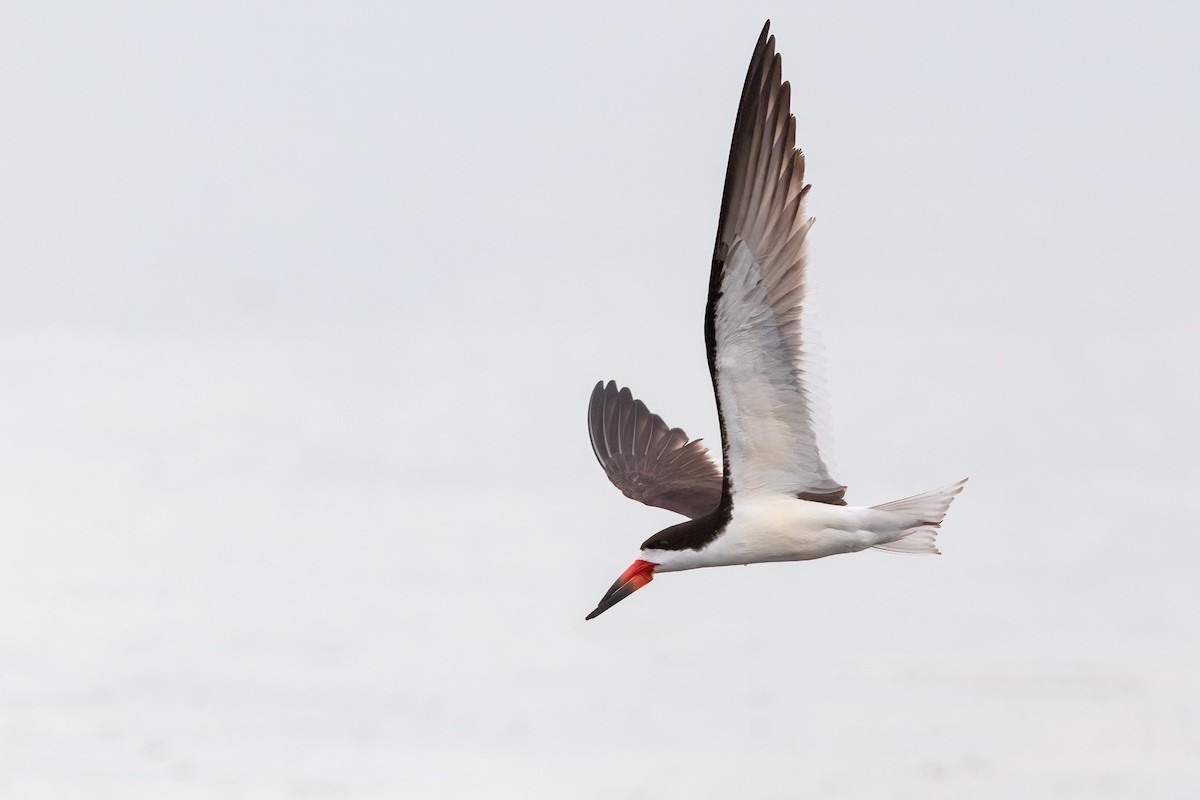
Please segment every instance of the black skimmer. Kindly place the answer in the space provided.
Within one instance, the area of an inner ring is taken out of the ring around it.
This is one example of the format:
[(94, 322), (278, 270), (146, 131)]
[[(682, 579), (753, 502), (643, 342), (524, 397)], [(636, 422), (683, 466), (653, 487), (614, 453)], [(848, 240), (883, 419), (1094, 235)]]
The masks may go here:
[(705, 338), (722, 439), (723, 470), (710, 458), (703, 444), (668, 424), (614, 382), (596, 384), (587, 417), (595, 455), (613, 484), (630, 498), (682, 514), (690, 519), (657, 532), (642, 544), (639, 558), (619, 577), (587, 618), (591, 620), (651, 581), (656, 573), (717, 566), (813, 559), (872, 548), (905, 553), (937, 553), (935, 537), (948, 508), (966, 481), (902, 500), (862, 508), (845, 504), (845, 487), (831, 477), (819, 450), (812, 418), (812, 394), (802, 321), (805, 294), (806, 238), (814, 219), (805, 213), (804, 155), (796, 147), (789, 84), (781, 81), (781, 61), (767, 23), (761, 32), (745, 81), (734, 128), (711, 271), (705, 322)]

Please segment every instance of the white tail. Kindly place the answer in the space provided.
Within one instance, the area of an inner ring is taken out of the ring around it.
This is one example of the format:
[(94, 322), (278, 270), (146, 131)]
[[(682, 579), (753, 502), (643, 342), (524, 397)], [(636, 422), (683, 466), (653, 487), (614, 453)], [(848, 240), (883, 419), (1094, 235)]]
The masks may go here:
[(904, 553), (924, 553), (939, 554), (935, 542), (938, 529), (952, 501), (962, 490), (967, 479), (963, 479), (955, 484), (911, 497), (874, 506), (871, 508), (897, 515), (896, 526), (902, 531), (895, 540), (875, 545), (875, 549)]

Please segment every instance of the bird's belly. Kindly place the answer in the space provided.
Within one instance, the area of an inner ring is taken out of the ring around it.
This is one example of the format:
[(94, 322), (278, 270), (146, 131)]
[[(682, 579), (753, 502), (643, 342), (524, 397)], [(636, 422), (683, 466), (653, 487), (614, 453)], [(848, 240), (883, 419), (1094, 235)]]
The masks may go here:
[(875, 534), (861, 529), (856, 517), (856, 509), (787, 498), (780, 502), (749, 504), (735, 512), (726, 531), (707, 548), (707, 566), (713, 566), (813, 559), (863, 550), (877, 543)]

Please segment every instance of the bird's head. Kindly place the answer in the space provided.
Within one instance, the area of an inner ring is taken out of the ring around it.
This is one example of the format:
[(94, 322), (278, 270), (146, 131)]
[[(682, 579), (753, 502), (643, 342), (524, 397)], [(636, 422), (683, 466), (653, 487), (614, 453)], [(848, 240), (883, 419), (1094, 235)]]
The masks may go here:
[(642, 545), (639, 557), (613, 584), (595, 609), (585, 619), (592, 619), (650, 582), (656, 572), (667, 572), (691, 569), (707, 565), (702, 556), (703, 547), (713, 539), (725, 519), (714, 514), (677, 524), (664, 529), (647, 539)]

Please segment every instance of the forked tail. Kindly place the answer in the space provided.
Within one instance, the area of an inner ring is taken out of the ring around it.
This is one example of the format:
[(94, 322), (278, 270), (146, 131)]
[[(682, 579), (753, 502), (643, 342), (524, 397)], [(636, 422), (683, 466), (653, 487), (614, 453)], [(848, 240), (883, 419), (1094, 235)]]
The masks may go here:
[(937, 532), (953, 499), (961, 492), (967, 479), (963, 479), (955, 484), (911, 497), (874, 506), (872, 508), (895, 515), (895, 525), (902, 531), (896, 539), (875, 546), (876, 549), (904, 553), (939, 553), (935, 543)]

